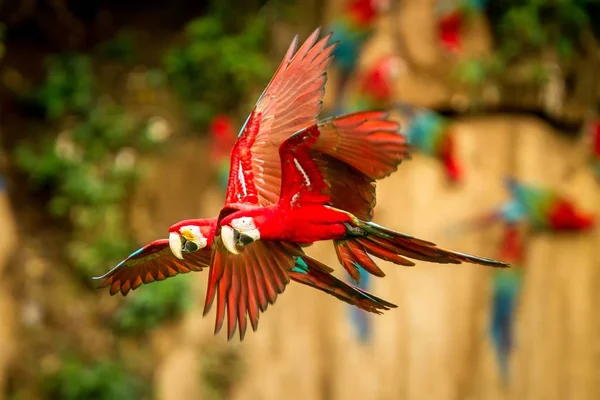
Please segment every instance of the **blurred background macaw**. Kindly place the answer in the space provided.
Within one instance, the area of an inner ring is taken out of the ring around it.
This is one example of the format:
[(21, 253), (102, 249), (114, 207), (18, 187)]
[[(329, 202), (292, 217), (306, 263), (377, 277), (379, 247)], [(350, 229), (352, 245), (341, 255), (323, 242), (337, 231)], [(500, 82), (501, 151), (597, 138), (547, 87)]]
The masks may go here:
[(334, 58), (332, 62), (334, 69), (338, 71), (338, 84), (336, 90), (336, 104), (340, 104), (342, 98), (350, 78), (356, 71), (360, 57), (361, 51), (374, 32), (378, 17), (382, 13), (388, 10), (389, 6), (389, 0), (347, 0), (341, 14), (328, 24), (328, 30), (333, 31), (332, 42), (336, 41), (340, 42), (333, 54)]
[(446, 51), (455, 54), (460, 53), (463, 48), (463, 30), (466, 20), (476, 14), (483, 12), (488, 0), (439, 0), (437, 6), (437, 34), (439, 42)]
[(335, 115), (364, 110), (377, 109), (385, 109), (391, 105), (395, 94), (395, 83), (403, 70), (404, 66), (402, 59), (396, 55), (386, 54), (374, 60), (376, 61), (364, 71), (359, 73), (356, 78), (356, 82), (345, 91), (343, 96), (335, 106)]
[(515, 316), (515, 310), (522, 285), (523, 269), (526, 263), (524, 250), (525, 246), (525, 238), (524, 229), (530, 228), (534, 231), (567, 231), (580, 232), (593, 228), (595, 221), (594, 216), (583, 212), (571, 201), (555, 190), (518, 181), (513, 178), (506, 178), (506, 186), (512, 198), (490, 212), (480, 216), (457, 228), (467, 230), (483, 228), (497, 222), (503, 224), (503, 238), (500, 245), (499, 259), (512, 264), (513, 268), (493, 272), (492, 296), (489, 331), (496, 355), (503, 383), (507, 383), (509, 376), (509, 359), (513, 344), (513, 328)]
[(409, 105), (405, 103), (396, 103), (395, 109), (401, 114), (403, 123), (403, 129), (408, 138), (409, 142), (415, 151), (437, 158), (442, 162), (445, 173), (450, 182), (457, 183), (462, 179), (463, 173), (462, 168), (457, 159), (454, 134), (448, 119), (432, 110)]

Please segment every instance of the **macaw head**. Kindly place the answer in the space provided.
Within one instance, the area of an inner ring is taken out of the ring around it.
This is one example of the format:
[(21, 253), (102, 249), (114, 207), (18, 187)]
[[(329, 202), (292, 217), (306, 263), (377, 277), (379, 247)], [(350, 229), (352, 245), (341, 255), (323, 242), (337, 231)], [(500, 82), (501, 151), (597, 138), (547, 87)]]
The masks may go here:
[(243, 210), (232, 213), (222, 218), (219, 223), (221, 231), (220, 232), (221, 238), (226, 248), (233, 254), (240, 254), (244, 247), (255, 241), (259, 240), (268, 236), (268, 223), (269, 219), (268, 215), (269, 209), (264, 207), (258, 207), (256, 208)]
[(240, 252), (246, 245), (261, 239), (261, 233), (254, 218), (250, 216), (242, 216), (230, 219), (227, 223), (221, 225), (221, 237), (226, 248), (233, 254), (240, 254)]
[(216, 226), (216, 219), (194, 219), (181, 221), (173, 225), (169, 229), (169, 245), (172, 252), (177, 258), (183, 260), (183, 253), (189, 253), (197, 251), (211, 245), (213, 239)]

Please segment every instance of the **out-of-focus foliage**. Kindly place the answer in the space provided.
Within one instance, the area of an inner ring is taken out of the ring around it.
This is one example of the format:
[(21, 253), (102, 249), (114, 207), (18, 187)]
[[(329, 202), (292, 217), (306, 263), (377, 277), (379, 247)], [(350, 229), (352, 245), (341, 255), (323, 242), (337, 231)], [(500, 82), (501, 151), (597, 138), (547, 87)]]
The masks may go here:
[[(562, 76), (566, 76), (576, 63), (586, 62), (590, 55), (590, 48), (595, 47), (600, 33), (594, 21), (594, 15), (598, 15), (599, 7), (589, 0), (507, 0), (487, 2), (486, 14), (490, 21), (495, 44), (495, 50), (492, 56), (464, 60), (458, 64), (457, 77), (462, 83), (473, 86), (477, 86), (494, 81), (504, 80), (511, 76), (523, 83), (538, 85), (543, 85), (556, 78), (556, 73), (559, 68)], [(513, 75), (506, 75), (509, 70), (515, 71)]]
[(144, 392), (144, 386), (136, 376), (125, 370), (123, 366), (115, 362), (105, 361), (88, 364), (74, 358), (65, 358), (58, 372), (52, 375), (43, 377), (43, 386), (45, 398), (67, 400), (87, 400), (91, 399), (100, 400), (137, 400), (143, 398)]
[(127, 253), (132, 246), (124, 217), (123, 201), (127, 196), (129, 186), (139, 175), (136, 165), (137, 153), (151, 150), (157, 145), (146, 122), (136, 120), (112, 100), (98, 96), (98, 86), (89, 56), (76, 54), (53, 57), (49, 60), (46, 81), (27, 98), (45, 112), (46, 124), (37, 127), (40, 131), (37, 143), (23, 142), (16, 147), (14, 155), (16, 164), (27, 174), (28, 180), (35, 189), (45, 189), (50, 191), (49, 211), (55, 217), (67, 217), (74, 226), (73, 239), (68, 248), (69, 255), (84, 277), (101, 271)]
[(190, 123), (202, 127), (206, 127), (210, 119), (217, 113), (238, 107), (240, 102), (254, 85), (262, 85), (271, 74), (269, 63), (262, 51), (267, 37), (265, 18), (254, 18), (249, 21), (244, 29), (239, 33), (231, 34), (225, 31), (222, 20), (212, 16), (192, 20), (185, 28), (185, 43), (170, 50), (164, 58), (164, 70), (172, 87), (180, 96), (189, 113)]
[(115, 325), (118, 331), (130, 334), (142, 334), (156, 327), (167, 319), (177, 316), (183, 313), (192, 302), (190, 289), (185, 276), (177, 276), (156, 284), (144, 285), (135, 291), (135, 295), (129, 296), (124, 304), (119, 310), (115, 316)]
[(202, 363), (201, 368), (202, 374), (201, 378), (204, 383), (205, 395), (208, 400), (217, 400), (231, 397), (231, 391), (235, 383), (241, 379), (244, 371), (244, 366), (239, 354), (232, 348), (227, 347), (225, 348), (214, 348), (210, 351), (204, 354), (201, 361)]

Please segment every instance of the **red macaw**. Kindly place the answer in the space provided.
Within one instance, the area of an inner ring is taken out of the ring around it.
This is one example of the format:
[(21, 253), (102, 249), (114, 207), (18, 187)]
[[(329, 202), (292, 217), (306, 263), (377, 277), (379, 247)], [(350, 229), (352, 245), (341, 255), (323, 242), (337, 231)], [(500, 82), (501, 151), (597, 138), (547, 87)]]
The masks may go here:
[(456, 153), (455, 135), (447, 118), (431, 110), (403, 103), (396, 103), (395, 108), (402, 116), (405, 120), (405, 132), (411, 146), (417, 151), (437, 158), (442, 162), (447, 177), (450, 182), (455, 183), (460, 182), (463, 176), (463, 170)]
[(335, 115), (369, 109), (383, 109), (389, 107), (392, 103), (394, 92), (394, 82), (399, 76), (403, 68), (402, 60), (398, 56), (388, 54), (381, 57), (375, 61), (373, 65), (360, 74), (357, 79), (357, 84), (351, 92), (347, 92), (336, 106)]
[[(227, 198), (237, 199), (236, 190), (264, 204), (277, 200), (281, 173), (279, 160), (271, 155), (281, 142), (297, 130), (314, 123), (321, 105), (326, 69), (333, 46), (326, 46), (329, 37), (316, 41), (320, 30), (316, 30), (296, 53), (297, 37), (293, 42), (278, 70), (244, 126), (232, 154), (231, 178)], [(338, 204), (350, 207), (365, 218), (369, 218), (374, 204), (374, 179), (389, 175), (408, 154), (405, 138), (399, 134), (399, 124), (388, 120), (384, 112), (363, 112), (325, 120), (317, 125), (324, 139), (318, 159), (325, 175), (331, 181)], [(215, 232), (216, 219), (184, 220), (169, 228), (169, 239), (154, 242), (138, 250), (108, 273), (98, 278), (103, 280), (102, 287), (110, 287), (111, 295), (120, 291), (124, 295), (143, 284), (207, 266)], [(365, 310), (374, 312), (395, 306), (353, 286), (349, 286), (329, 275), (330, 269), (296, 251), (290, 271), (286, 269), (285, 276), (324, 291)], [(259, 292), (260, 310), (264, 311), (268, 302), (272, 303), (281, 289), (281, 275), (271, 275), (271, 268), (279, 265), (277, 249), (268, 244), (264, 246), (251, 246), (254, 258), (250, 264), (258, 262), (267, 268), (268, 285)], [(369, 177), (362, 175), (344, 162), (359, 163), (369, 156), (373, 161)], [(255, 134), (253, 147), (248, 146), (248, 130)], [(254, 308), (250, 311), (254, 329), (258, 310)], [(249, 155), (261, 157), (248, 164)], [(261, 192), (249, 192), (257, 186), (261, 188)], [(242, 338), (245, 331), (245, 326), (239, 331)], [(255, 266), (257, 273), (261, 273), (260, 267)]]
[(332, 39), (340, 42), (338, 46), (334, 49), (334, 58), (333, 63), (335, 68), (339, 69), (340, 75), (337, 89), (338, 103), (343, 94), (344, 90), (349, 79), (356, 69), (362, 48), (374, 32), (378, 16), (389, 8), (389, 1), (385, 0), (347, 0), (342, 11), (342, 15), (332, 21), (330, 25), (331, 30), (335, 32)]
[(438, 3), (438, 11), (437, 30), (438, 38), (445, 50), (451, 53), (459, 53), (462, 49), (462, 31), (466, 19), (471, 15), (483, 12), (488, 0), (463, 0), (453, 1), (443, 0)]

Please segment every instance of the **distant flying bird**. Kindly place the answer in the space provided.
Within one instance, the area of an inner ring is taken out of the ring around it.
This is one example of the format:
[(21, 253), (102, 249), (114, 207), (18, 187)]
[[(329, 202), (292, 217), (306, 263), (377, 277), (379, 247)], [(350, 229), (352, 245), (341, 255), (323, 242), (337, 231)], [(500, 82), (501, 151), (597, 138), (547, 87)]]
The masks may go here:
[(333, 67), (339, 71), (339, 81), (336, 93), (338, 97), (338, 103), (351, 76), (355, 73), (362, 49), (374, 32), (378, 16), (389, 8), (388, 0), (346, 0), (342, 14), (329, 23), (329, 27), (334, 33), (331, 40), (338, 41), (339, 45), (334, 50), (334, 54)]
[(448, 119), (431, 110), (403, 103), (396, 103), (395, 109), (401, 114), (404, 120), (404, 131), (410, 144), (416, 152), (435, 157), (440, 160), (444, 168), (445, 173), (449, 181), (456, 183), (461, 181), (463, 174), (463, 170), (458, 160), (456, 152), (455, 135)]
[(515, 309), (520, 293), (525, 262), (524, 256), (525, 238), (521, 227), (530, 227), (535, 231), (584, 231), (594, 227), (594, 216), (583, 212), (571, 201), (552, 189), (520, 182), (513, 178), (508, 178), (505, 182), (511, 198), (496, 208), (459, 226), (459, 230), (471, 230), (485, 227), (495, 223), (503, 224), (504, 236), (501, 246), (499, 259), (510, 263), (515, 266), (509, 270), (495, 271), (493, 283), (493, 295), (490, 326), (490, 334), (496, 353), (502, 378), (507, 383), (509, 373), (508, 362), (513, 340), (513, 329)]

